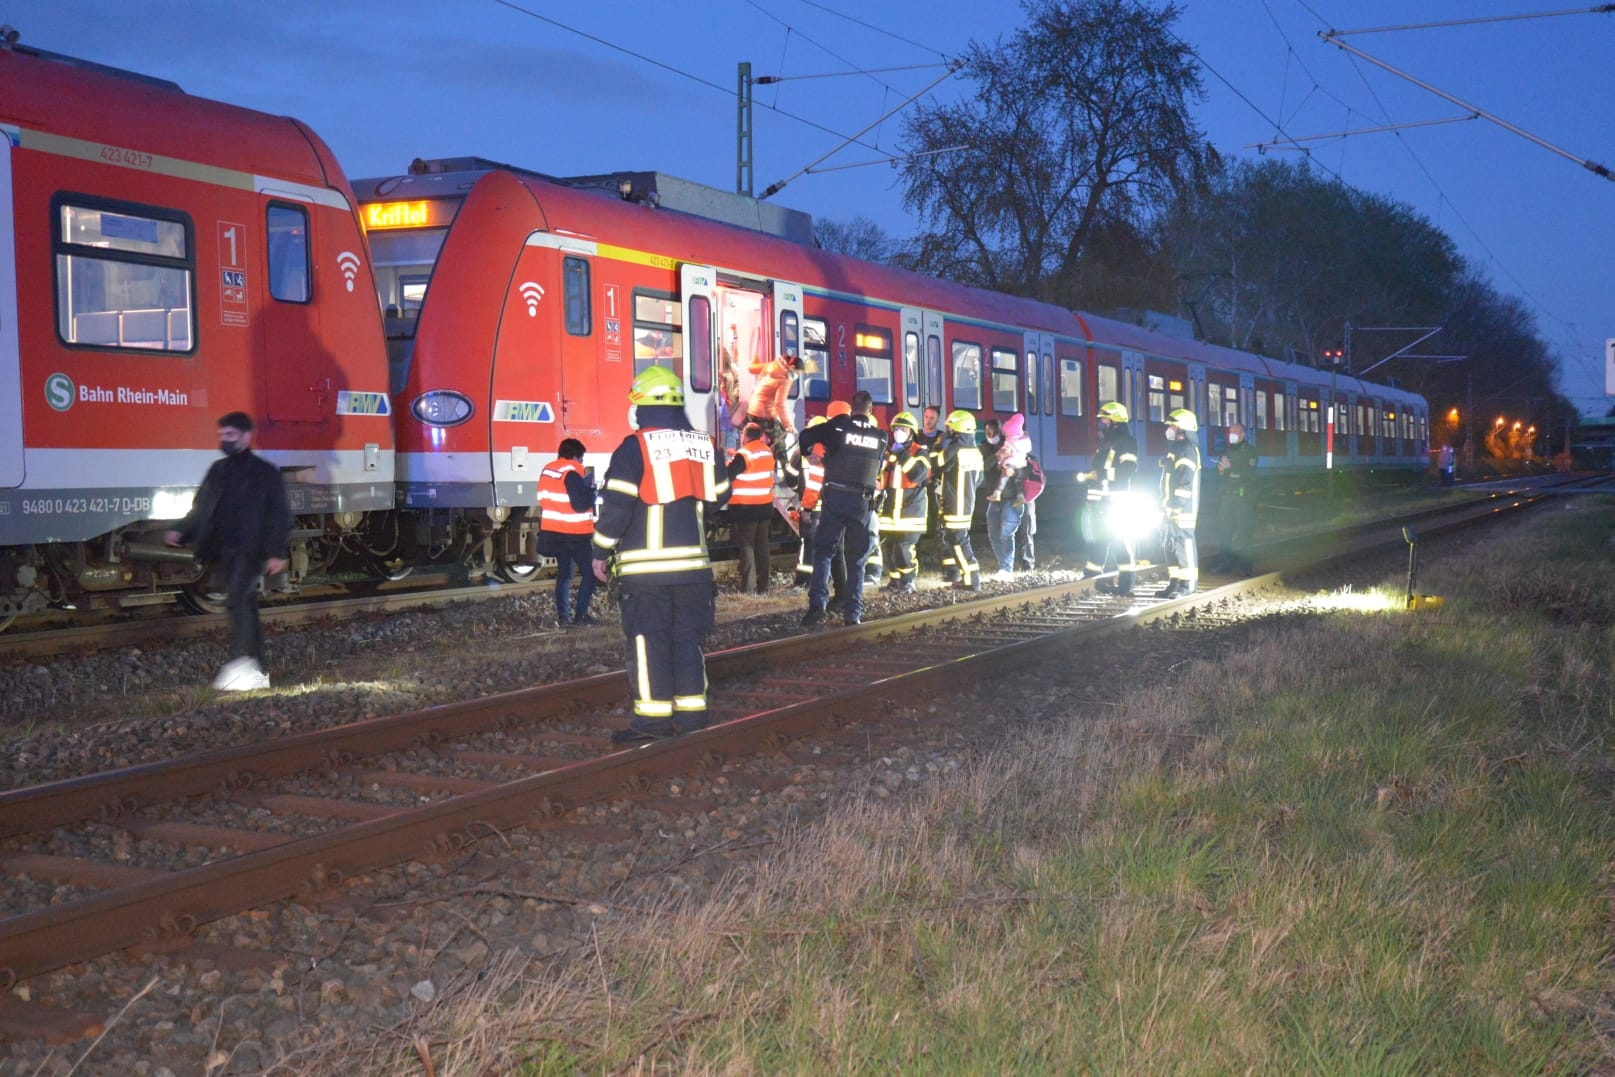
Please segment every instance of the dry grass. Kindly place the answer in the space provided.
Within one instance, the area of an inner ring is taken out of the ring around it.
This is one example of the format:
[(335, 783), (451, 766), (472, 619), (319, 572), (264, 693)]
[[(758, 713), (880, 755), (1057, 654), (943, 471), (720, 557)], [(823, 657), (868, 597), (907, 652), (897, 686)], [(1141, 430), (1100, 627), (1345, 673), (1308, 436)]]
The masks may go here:
[(1175, 686), (1140, 689), (1114, 706), (1043, 723), (1022, 742), (900, 806), (849, 804), (704, 904), (662, 907), (614, 921), (586, 961), (551, 972), (510, 961), (339, 1064), (306, 1060), (307, 1072), (476, 1074), (941, 1072), (1424, 1073), (1612, 1072), (1610, 962), (1615, 869), (1615, 765), (1611, 759), (1615, 578), (1606, 547), (1615, 514), (1607, 506), (1543, 520), (1480, 554), (1427, 569), (1424, 588), (1446, 595), (1447, 606), (1429, 614), (1340, 614), (1265, 632), (1223, 662), (1180, 669)]

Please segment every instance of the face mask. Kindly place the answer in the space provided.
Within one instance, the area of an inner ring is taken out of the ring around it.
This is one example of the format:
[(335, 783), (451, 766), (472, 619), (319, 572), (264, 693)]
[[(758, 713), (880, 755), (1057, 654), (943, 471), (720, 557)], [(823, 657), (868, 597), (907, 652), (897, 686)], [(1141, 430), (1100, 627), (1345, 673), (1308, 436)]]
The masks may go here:
[(219, 446), (221, 453), (228, 457), (232, 457), (238, 455), (245, 450), (247, 446), (239, 441), (227, 441), (221, 440)]
[(1176, 427), (1168, 426), (1165, 430), (1165, 436), (1168, 441), (1175, 441), (1178, 437), (1178, 431)]
[(892, 431), (892, 439), (895, 445), (901, 446), (909, 440), (910, 433), (906, 428), (898, 428)]
[(631, 405), (628, 410), (627, 417), (628, 424), (631, 429), (637, 430), (639, 426), (637, 419), (637, 405)]
[(1230, 434), (1227, 442), (1231, 445), (1236, 445), (1240, 444), (1242, 440), (1241, 436)]

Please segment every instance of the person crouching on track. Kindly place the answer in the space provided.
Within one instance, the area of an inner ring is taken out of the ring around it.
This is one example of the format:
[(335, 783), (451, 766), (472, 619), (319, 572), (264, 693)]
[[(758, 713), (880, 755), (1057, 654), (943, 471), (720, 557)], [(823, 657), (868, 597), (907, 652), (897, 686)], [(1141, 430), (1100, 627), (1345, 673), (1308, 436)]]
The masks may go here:
[(955, 579), (955, 587), (974, 591), (980, 591), (980, 571), (971, 543), (970, 533), (977, 491), (982, 482), (984, 465), (983, 455), (975, 440), (976, 424), (974, 415), (965, 410), (953, 410), (947, 417), (945, 434), (940, 441), (936, 454), (940, 460), (937, 490), (943, 538), (943, 563), (944, 579)]
[(1191, 594), (1197, 589), (1198, 567), (1195, 530), (1200, 488), (1200, 454), (1196, 436), (1198, 425), (1196, 415), (1185, 409), (1176, 409), (1168, 414), (1165, 435), (1169, 444), (1161, 462), (1163, 506), (1165, 516), (1164, 535), (1170, 582), (1160, 597), (1173, 598)]
[(769, 533), (775, 512), (774, 503), (775, 460), (770, 437), (759, 424), (752, 422), (746, 425), (742, 433), (742, 443), (727, 472), (732, 484), (728, 512), (732, 525), (732, 536), (738, 550), (739, 592), (762, 594), (768, 592), (771, 567)]
[(629, 396), (637, 429), (614, 450), (605, 477), (600, 513), (594, 529), (593, 571), (597, 580), (607, 582), (607, 558), (615, 558), (634, 718), (611, 738), (618, 744), (657, 739), (705, 728), (709, 715), (702, 639), (715, 623), (713, 577), (705, 539), (704, 516), (708, 505), (721, 506), (729, 497), (729, 482), (710, 437), (692, 429), (685, 415), (683, 386), (676, 373), (655, 365), (635, 377)]
[(850, 412), (803, 432), (801, 444), (805, 452), (822, 443), (825, 455), (825, 477), (819, 526), (815, 536), (814, 574), (809, 589), (809, 605), (801, 623), (806, 626), (821, 624), (826, 618), (831, 560), (838, 545), (845, 543), (847, 582), (842, 621), (850, 626), (861, 622), (864, 561), (868, 555), (876, 484), (884, 457), (885, 440), (871, 416), (873, 402), (869, 391), (859, 390), (852, 400)]
[[(1099, 443), (1093, 457), (1095, 469), (1077, 476), (1085, 485), (1085, 500), (1081, 522), (1081, 533), (1085, 548), (1085, 577), (1094, 577), (1119, 569), (1115, 583), (1103, 581), (1095, 586), (1099, 590), (1125, 597), (1132, 594), (1137, 569), (1136, 540), (1128, 531), (1118, 537), (1107, 518), (1106, 509), (1116, 495), (1129, 491), (1138, 465), (1138, 444), (1128, 428), (1129, 414), (1124, 404), (1113, 401), (1101, 405), (1098, 414)], [(1122, 546), (1122, 558), (1118, 563), (1117, 546)]]
[(218, 419), (219, 447), (225, 458), (211, 464), (189, 512), (178, 528), (165, 532), (165, 542), (171, 547), (194, 541), (197, 559), (207, 561), (226, 589), (232, 639), (232, 656), (213, 681), (215, 689), (235, 691), (270, 687), (269, 677), (263, 666), (262, 632), (258, 611), (259, 580), (263, 574), (276, 575), (286, 569), (292, 519), (280, 468), (251, 452), (254, 423), (248, 414), (236, 410)]
[(887, 590), (909, 594), (916, 590), (917, 560), (916, 550), (919, 537), (926, 531), (928, 506), (929, 454), (916, 437), (918, 424), (911, 413), (904, 411), (895, 415), (890, 424), (890, 446), (884, 461), (881, 506), (878, 516), (884, 564), (888, 574)]
[[(596, 490), (582, 466), (586, 447), (576, 438), (566, 438), (559, 445), (557, 458), (542, 471), (538, 482), (537, 497), (540, 516), (538, 552), (556, 559), (557, 568), (555, 599), (558, 625), (588, 626), (597, 623), (588, 611), (596, 583), (591, 564), (591, 553)], [(570, 602), (571, 582), (574, 565), (580, 578), (575, 605)]]

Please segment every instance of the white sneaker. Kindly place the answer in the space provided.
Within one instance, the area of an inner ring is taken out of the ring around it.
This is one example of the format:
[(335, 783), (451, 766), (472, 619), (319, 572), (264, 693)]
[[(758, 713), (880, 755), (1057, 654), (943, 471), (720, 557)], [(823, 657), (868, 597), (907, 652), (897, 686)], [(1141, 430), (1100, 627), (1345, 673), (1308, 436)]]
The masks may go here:
[(216, 689), (224, 691), (246, 691), (270, 687), (269, 678), (254, 659), (243, 657), (228, 663), (213, 682)]
[(243, 674), (256, 667), (254, 661), (247, 657), (238, 657), (225, 664), (214, 679), (211, 685), (217, 690), (231, 690), (233, 685)]

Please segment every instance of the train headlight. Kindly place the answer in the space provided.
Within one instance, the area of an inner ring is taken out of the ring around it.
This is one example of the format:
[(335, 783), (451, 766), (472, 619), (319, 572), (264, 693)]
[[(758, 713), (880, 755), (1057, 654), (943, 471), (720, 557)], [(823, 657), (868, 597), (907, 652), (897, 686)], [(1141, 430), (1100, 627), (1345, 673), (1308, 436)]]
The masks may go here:
[(1152, 497), (1141, 492), (1121, 491), (1110, 495), (1107, 516), (1107, 524), (1112, 535), (1117, 539), (1133, 542), (1148, 537), (1159, 528), (1163, 515), (1158, 502)]
[(460, 425), (470, 419), (474, 409), (471, 400), (461, 393), (450, 390), (433, 390), (420, 395), (411, 403), (411, 411), (418, 420), (427, 425), (445, 427)]

